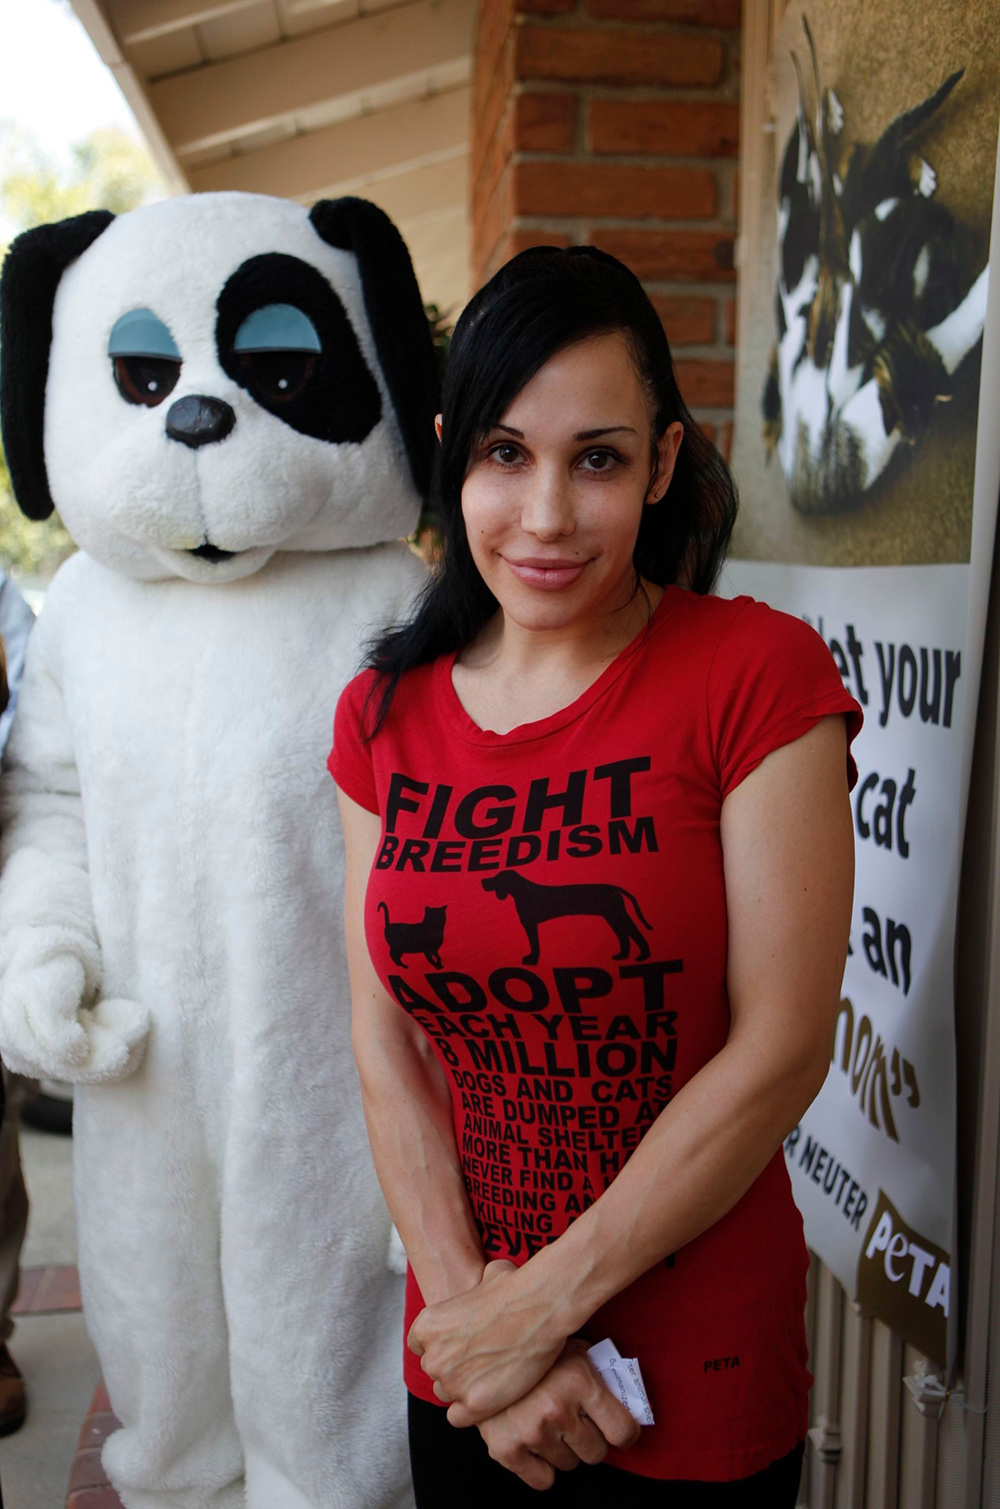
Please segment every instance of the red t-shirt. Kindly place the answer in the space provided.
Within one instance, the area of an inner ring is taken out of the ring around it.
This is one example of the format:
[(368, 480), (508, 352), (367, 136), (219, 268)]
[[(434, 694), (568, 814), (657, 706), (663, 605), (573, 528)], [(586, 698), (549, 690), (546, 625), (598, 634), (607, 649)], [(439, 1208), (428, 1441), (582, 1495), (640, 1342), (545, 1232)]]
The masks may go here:
[[(361, 736), (373, 672), (355, 677), (339, 699), (330, 771), (347, 796), (383, 818), (383, 837), (368, 885), (365, 920), (368, 945), (380, 980), (431, 1039), (451, 1088), (456, 1143), (486, 1256), (522, 1263), (600, 1196), (670, 1099), (725, 1043), (731, 1022), (726, 987), (727, 918), (719, 824), (723, 799), (774, 749), (796, 739), (827, 714), (847, 713), (852, 738), (862, 719), (821, 638), (804, 623), (745, 597), (729, 602), (668, 587), (650, 624), (580, 697), (560, 712), (502, 735), (480, 729), (462, 708), (451, 683), (452, 654), (404, 675), (383, 728), (368, 744)], [(792, 1449), (806, 1433), (809, 1376), (803, 1317), (807, 1256), (781, 1150), (729, 1214), (605, 1305), (586, 1328), (592, 1342), (609, 1335), (623, 1355), (638, 1357), (656, 1421), (635, 1447), (607, 1458), (616, 1466), (654, 1478), (734, 1479), (757, 1472)], [(417, 1358), (406, 1351), (404, 1373), (411, 1393), (437, 1403)], [(406, 1328), (423, 1305), (411, 1272), (408, 1281)]]

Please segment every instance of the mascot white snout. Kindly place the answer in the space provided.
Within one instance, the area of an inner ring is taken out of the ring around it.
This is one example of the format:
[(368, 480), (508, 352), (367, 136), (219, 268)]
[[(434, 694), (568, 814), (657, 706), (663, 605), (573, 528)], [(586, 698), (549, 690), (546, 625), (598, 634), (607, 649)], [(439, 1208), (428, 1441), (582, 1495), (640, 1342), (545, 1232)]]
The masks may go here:
[(26, 233), (11, 246), (0, 286), (0, 414), (7, 460), (21, 508), (40, 519), (55, 505), (81, 549), (57, 573), (31, 642), (0, 795), (0, 1051), (11, 1068), (75, 1081), (74, 1170), (84, 1308), (122, 1428), (108, 1439), (103, 1461), (127, 1509), (393, 1509), (410, 1503), (400, 1362), (401, 1285), (386, 1265), (390, 1226), (370, 1161), (349, 1041), (349, 993), (342, 932), (342, 843), (326, 761), (337, 694), (359, 665), (366, 636), (405, 613), (424, 572), (400, 538), (413, 530), (429, 479), (436, 394), (433, 352), (409, 256), (393, 225), (373, 206), (355, 198), (303, 207), (254, 195), (220, 194), (168, 201), (116, 219), (99, 211)]

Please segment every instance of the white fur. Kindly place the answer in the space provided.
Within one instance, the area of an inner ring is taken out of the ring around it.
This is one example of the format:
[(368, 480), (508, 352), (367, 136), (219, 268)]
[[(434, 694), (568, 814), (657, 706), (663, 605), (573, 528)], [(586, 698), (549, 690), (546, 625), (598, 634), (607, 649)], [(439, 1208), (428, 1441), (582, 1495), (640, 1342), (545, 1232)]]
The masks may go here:
[[(128, 1509), (398, 1509), (410, 1503), (400, 1363), (402, 1283), (385, 1262), (391, 1229), (371, 1165), (349, 1040), (349, 992), (342, 934), (342, 847), (333, 786), (325, 770), (334, 706), (373, 625), (400, 616), (424, 573), (396, 536), (414, 524), (416, 501), (360, 301), (354, 258), (323, 246), (298, 206), (228, 194), (167, 202), (117, 220), (65, 275), (58, 293), (46, 418), (46, 456), (56, 505), (84, 548), (59, 571), (32, 639), (1, 793), (5, 863), (0, 890), (0, 1048), (12, 1066), (76, 1080), (74, 1168), (84, 1306), (122, 1429), (107, 1441), (104, 1464)], [(384, 419), (361, 446), (329, 446), (289, 430), (223, 377), (210, 344), (216, 294), (239, 261), (271, 248), (303, 256), (321, 269), (340, 292), (383, 393)], [(107, 333), (119, 313), (148, 305), (169, 324), (185, 358), (183, 391), (222, 396), (238, 413), (228, 440), (193, 452), (163, 436), (164, 409), (133, 409), (120, 399), (108, 374)], [(219, 567), (184, 555), (209, 526), (214, 544), (249, 553)]]

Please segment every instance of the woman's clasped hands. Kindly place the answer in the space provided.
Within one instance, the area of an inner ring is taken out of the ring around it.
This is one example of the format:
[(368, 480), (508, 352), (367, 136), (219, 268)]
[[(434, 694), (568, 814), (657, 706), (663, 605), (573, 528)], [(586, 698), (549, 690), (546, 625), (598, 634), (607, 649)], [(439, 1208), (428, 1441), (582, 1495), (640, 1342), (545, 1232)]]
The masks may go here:
[(492, 1457), (536, 1489), (550, 1488), (557, 1469), (568, 1470), (582, 1462), (602, 1462), (610, 1446), (625, 1448), (637, 1441), (641, 1428), (606, 1387), (586, 1356), (586, 1344), (561, 1330), (551, 1294), (538, 1291), (528, 1270), (503, 1261), (488, 1263), (479, 1284), (467, 1292), (423, 1309), (409, 1331), (408, 1344), (433, 1382), (437, 1397), (449, 1405), (448, 1419), (456, 1428), (477, 1425)]

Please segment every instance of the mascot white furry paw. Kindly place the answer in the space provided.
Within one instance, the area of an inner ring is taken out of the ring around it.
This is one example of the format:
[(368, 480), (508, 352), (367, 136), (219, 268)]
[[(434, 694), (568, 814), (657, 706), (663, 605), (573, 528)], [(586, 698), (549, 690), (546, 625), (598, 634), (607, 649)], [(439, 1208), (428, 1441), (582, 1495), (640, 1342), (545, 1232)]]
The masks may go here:
[(424, 573), (399, 538), (414, 529), (431, 462), (436, 386), (429, 333), (405, 245), (381, 211), (357, 199), (315, 205), (222, 193), (164, 202), (115, 219), (100, 211), (28, 232), (12, 244), (0, 289), (3, 440), (19, 503), (35, 519), (57, 507), (81, 550), (58, 572), (33, 635), (2, 790), (3, 873), (0, 885), (0, 1050), (11, 1068), (76, 1081), (74, 1156), (81, 1274), (87, 1319), (122, 1428), (105, 1445), (104, 1465), (129, 1509), (390, 1509), (410, 1502), (400, 1361), (401, 1279), (388, 1270), (389, 1223), (370, 1161), (349, 1041), (349, 992), (342, 934), (342, 843), (326, 761), (337, 694), (357, 667), (365, 634), (404, 612)]

